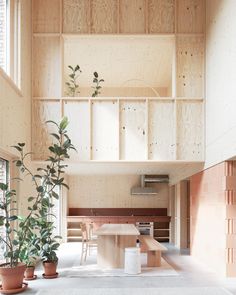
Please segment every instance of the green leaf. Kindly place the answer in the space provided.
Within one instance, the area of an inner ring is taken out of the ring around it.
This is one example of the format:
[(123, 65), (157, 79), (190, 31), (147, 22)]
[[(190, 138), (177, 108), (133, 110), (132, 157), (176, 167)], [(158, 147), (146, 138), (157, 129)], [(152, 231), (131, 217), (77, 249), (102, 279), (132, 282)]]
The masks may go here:
[(59, 196), (56, 192), (52, 191), (52, 195), (54, 198), (58, 200), (59, 198)]
[(63, 183), (60, 184), (65, 187), (69, 190), (69, 186), (67, 184)]
[(8, 218), (10, 219), (8, 220), (13, 221), (18, 219), (18, 216), (14, 215), (13, 215)]
[(16, 162), (16, 166), (19, 167), (22, 165), (22, 161), (18, 160)]
[(31, 196), (31, 197), (28, 198), (28, 202), (30, 202), (35, 198)]
[(96, 72), (94, 72), (94, 77), (97, 78), (98, 78), (98, 73)]
[(44, 191), (44, 187), (42, 186), (38, 186), (37, 189), (38, 192), (41, 193)]
[(68, 125), (69, 121), (68, 123), (68, 118), (67, 117), (63, 117), (63, 118), (60, 123), (60, 128), (61, 130), (65, 130), (65, 129)]
[(60, 140), (60, 136), (58, 134), (54, 133), (50, 133), (50, 135), (51, 135), (57, 139), (58, 140)]
[(8, 185), (4, 183), (0, 183), (0, 189), (3, 191), (7, 191), (8, 189)]
[(21, 147), (24, 147), (25, 145), (25, 143), (19, 143), (17, 144)]
[(12, 147), (19, 151), (20, 153), (22, 150), (22, 148), (18, 146), (10, 146)]

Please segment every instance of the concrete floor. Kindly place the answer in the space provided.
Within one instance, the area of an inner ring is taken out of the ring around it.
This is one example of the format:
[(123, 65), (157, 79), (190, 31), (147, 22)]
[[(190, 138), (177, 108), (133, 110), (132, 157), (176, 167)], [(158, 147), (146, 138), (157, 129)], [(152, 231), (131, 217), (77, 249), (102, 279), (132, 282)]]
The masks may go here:
[[(42, 271), (39, 265), (37, 269), (38, 279), (34, 281), (30, 281), (28, 290), (23, 294), (36, 294), (38, 290), (58, 288), (62, 289), (65, 288), (75, 288), (79, 286), (79, 288), (147, 288), (144, 293), (148, 294), (148, 288), (160, 288), (199, 287), (223, 287), (236, 295), (236, 279), (227, 279), (218, 277), (216, 273), (212, 270), (208, 269), (203, 265), (199, 263), (185, 252), (181, 253), (171, 245), (165, 244), (170, 250), (164, 255), (166, 260), (172, 265), (179, 274), (179, 276), (159, 277), (82, 277), (70, 278), (62, 276), (56, 279), (48, 280), (41, 278)], [(80, 247), (79, 243), (69, 243), (62, 246), (59, 252), (59, 261), (58, 272), (59, 272), (72, 267), (75, 261), (75, 257), (79, 257), (80, 253)]]

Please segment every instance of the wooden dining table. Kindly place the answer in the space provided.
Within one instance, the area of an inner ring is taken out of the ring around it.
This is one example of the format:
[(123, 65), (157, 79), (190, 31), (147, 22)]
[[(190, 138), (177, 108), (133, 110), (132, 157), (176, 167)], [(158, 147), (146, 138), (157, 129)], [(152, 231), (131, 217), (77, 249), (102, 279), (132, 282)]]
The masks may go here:
[(126, 247), (135, 247), (137, 238), (140, 234), (138, 230), (134, 224), (104, 224), (94, 232), (98, 237), (97, 262), (99, 267), (104, 268), (124, 268), (124, 253)]

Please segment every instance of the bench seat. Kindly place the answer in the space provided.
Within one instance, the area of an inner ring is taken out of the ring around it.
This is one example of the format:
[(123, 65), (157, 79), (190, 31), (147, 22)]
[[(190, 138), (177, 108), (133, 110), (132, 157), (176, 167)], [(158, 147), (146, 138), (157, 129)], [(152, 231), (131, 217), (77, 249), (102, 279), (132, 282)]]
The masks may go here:
[(156, 267), (161, 266), (161, 252), (163, 251), (167, 251), (168, 249), (157, 241), (152, 237), (148, 235), (141, 235), (139, 236), (141, 252), (147, 252), (147, 266), (150, 267)]

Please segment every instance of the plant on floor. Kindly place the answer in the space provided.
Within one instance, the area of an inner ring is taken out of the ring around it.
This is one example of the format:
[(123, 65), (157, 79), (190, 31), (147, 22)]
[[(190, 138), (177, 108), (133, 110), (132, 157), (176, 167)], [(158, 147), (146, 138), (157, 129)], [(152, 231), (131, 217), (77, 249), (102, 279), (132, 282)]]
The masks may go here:
[[(68, 124), (68, 120), (65, 116), (58, 125), (55, 121), (46, 121), (55, 125), (58, 132), (51, 134), (55, 143), (49, 146), (50, 154), (43, 167), (37, 169), (37, 174), (34, 174), (27, 165), (27, 157), (31, 154), (24, 151), (25, 143), (19, 143), (13, 147), (20, 153), (19, 159), (15, 161), (16, 166), (20, 169), (21, 173), (26, 176), (30, 176), (35, 188), (35, 196), (28, 197), (28, 213), (26, 217), (19, 216), (16, 199), (16, 190), (10, 189), (9, 184), (0, 183), (0, 189), (2, 192), (2, 197), (0, 203), (1, 214), (0, 217), (0, 226), (7, 235), (0, 237), (0, 242), (4, 244), (6, 249), (5, 253), (6, 263), (0, 265), (0, 273), (2, 277), (2, 289), (7, 290), (21, 288), (24, 274), (26, 267), (25, 263), (20, 263), (20, 261), (28, 260), (29, 253), (34, 254), (41, 249), (38, 245), (42, 244), (42, 240), (35, 234), (34, 230), (41, 230), (44, 224), (43, 221), (50, 216), (49, 208), (53, 207), (52, 198), (58, 199), (59, 195), (55, 190), (59, 187), (68, 187), (64, 179), (63, 175), (67, 166), (62, 162), (69, 157), (69, 151), (74, 148), (68, 135), (66, 128)], [(12, 273), (11, 269), (20, 269), (20, 274), (18, 279), (13, 278), (13, 281), (9, 283), (6, 281)], [(32, 246), (30, 252), (26, 252), (27, 245)], [(16, 227), (16, 221), (18, 221), (18, 227)]]
[(93, 76), (94, 74), (93, 83), (96, 85), (92, 87), (94, 90), (93, 95), (92, 93), (92, 97), (96, 97), (100, 94), (102, 93), (100, 92), (102, 87), (101, 84), (103, 81), (104, 83), (104, 79), (99, 79), (98, 73), (96, 72), (94, 72)]
[[(81, 66), (77, 65), (74, 67), (70, 65), (68, 67), (70, 71), (68, 80), (65, 84), (67, 88), (67, 95), (73, 97), (74, 97), (81, 92), (79, 92), (79, 87), (78, 80), (79, 76), (82, 72), (80, 67)], [(104, 79), (99, 79), (98, 74), (96, 71), (93, 74), (93, 82), (94, 86), (91, 87), (95, 90), (93, 90), (92, 97), (96, 97), (101, 93), (101, 89), (102, 89), (101, 83), (104, 82)]]

